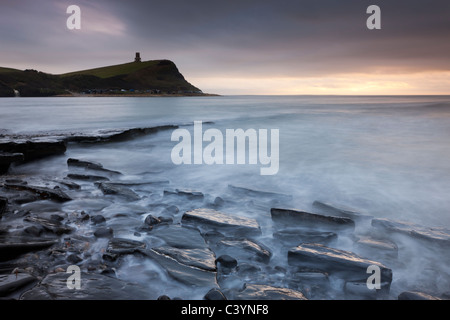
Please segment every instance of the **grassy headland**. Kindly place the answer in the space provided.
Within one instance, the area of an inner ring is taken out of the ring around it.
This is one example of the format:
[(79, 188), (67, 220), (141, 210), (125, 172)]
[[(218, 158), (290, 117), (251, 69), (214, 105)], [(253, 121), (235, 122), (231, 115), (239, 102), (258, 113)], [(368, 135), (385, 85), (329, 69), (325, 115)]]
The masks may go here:
[(187, 82), (174, 63), (168, 60), (152, 60), (141, 62), (134, 62), (85, 70), (58, 75), (54, 75), (34, 70), (21, 70), (0, 67), (0, 97), (11, 97), (15, 95), (14, 89), (19, 92), (20, 96), (29, 97), (45, 96), (94, 94), (105, 95), (150, 95), (154, 94), (163, 95), (199, 95), (203, 94), (200, 89)]

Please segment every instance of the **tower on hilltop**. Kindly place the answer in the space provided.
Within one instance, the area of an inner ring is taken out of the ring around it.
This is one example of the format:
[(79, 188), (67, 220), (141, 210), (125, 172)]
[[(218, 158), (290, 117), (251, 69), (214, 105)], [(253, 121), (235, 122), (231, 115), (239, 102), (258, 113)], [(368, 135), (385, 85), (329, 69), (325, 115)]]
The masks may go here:
[(135, 58), (134, 62), (141, 62), (141, 60), (140, 53), (138, 52), (136, 52)]

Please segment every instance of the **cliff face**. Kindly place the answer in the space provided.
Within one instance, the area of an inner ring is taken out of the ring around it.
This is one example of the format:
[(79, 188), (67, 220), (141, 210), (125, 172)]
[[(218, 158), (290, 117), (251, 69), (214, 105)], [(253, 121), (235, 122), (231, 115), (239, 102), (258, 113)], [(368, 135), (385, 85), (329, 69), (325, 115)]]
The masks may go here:
[(51, 96), (72, 92), (88, 92), (100, 90), (104, 92), (111, 92), (125, 90), (137, 90), (149, 92), (172, 93), (199, 93), (202, 91), (188, 82), (187, 82), (174, 63), (168, 60), (153, 60), (155, 61), (135, 62), (75, 72), (59, 75), (53, 75), (33, 70), (26, 70), (24, 71), (0, 68), (0, 97), (7, 97), (14, 96), (14, 89), (19, 91), (22, 97), (28, 97)]

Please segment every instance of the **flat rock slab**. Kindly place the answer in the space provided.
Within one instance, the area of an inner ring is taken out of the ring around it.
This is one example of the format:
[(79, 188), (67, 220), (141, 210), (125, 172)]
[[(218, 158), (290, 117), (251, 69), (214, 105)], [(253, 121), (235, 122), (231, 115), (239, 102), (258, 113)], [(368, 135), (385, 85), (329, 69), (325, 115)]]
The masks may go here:
[(182, 223), (184, 224), (193, 225), (208, 230), (216, 230), (222, 232), (230, 232), (236, 235), (245, 234), (261, 235), (261, 230), (258, 222), (254, 219), (235, 216), (217, 211), (213, 209), (201, 208), (190, 211), (184, 213), (182, 217)]
[(201, 200), (204, 198), (204, 194), (202, 192), (194, 190), (188, 189), (177, 189), (173, 190), (164, 190), (164, 195), (167, 196), (174, 195), (181, 196), (185, 197), (190, 200)]
[(173, 130), (179, 127), (175, 125), (162, 125), (160, 126), (142, 128), (120, 129), (115, 129), (99, 130), (94, 133), (83, 134), (73, 135), (66, 137), (65, 140), (69, 142), (88, 143), (116, 142), (129, 140), (137, 137), (155, 133), (166, 130)]
[(29, 240), (5, 242), (1, 239), (0, 248), (0, 261), (6, 261), (19, 256), (26, 253), (36, 251), (42, 250), (50, 247), (59, 242), (55, 240), (41, 240), (37, 239), (35, 240)]
[(351, 252), (327, 247), (319, 244), (303, 244), (293, 248), (288, 251), (288, 261), (289, 265), (305, 268), (318, 269), (333, 275), (336, 275), (348, 281), (366, 281), (370, 275), (367, 272), (369, 266), (374, 265), (380, 268), (381, 283), (391, 284), (392, 278), (392, 270), (388, 268), (381, 263), (363, 258)]
[(296, 225), (299, 227), (311, 227), (321, 229), (346, 230), (354, 230), (355, 224), (353, 220), (349, 218), (343, 217), (339, 217), (322, 215), (293, 209), (289, 209), (271, 208), (271, 215), (272, 219), (276, 224), (287, 225), (293, 227)]
[(132, 190), (131, 189), (124, 186), (122, 186), (111, 184), (107, 182), (100, 182), (102, 183), (98, 183), (98, 187), (104, 194), (109, 195), (115, 195), (124, 197), (129, 200), (134, 201), (140, 200), (140, 196)]
[(398, 257), (398, 248), (396, 244), (390, 241), (386, 240), (382, 240), (365, 237), (366, 238), (361, 238), (357, 240), (355, 244), (355, 248), (363, 255), (367, 257), (372, 257), (372, 256), (376, 259), (380, 259), (385, 257), (394, 259)]
[(398, 300), (442, 300), (439, 298), (422, 292), (414, 291), (405, 291), (407, 292), (403, 292), (398, 296)]
[(129, 239), (121, 238), (114, 238), (108, 241), (107, 252), (114, 254), (131, 254), (140, 250), (141, 249), (145, 249), (147, 245), (143, 242), (138, 241)]
[(17, 276), (14, 274), (10, 274), (4, 275), (0, 274), (0, 297), (6, 297), (24, 287), (33, 283), (34, 282), (38, 282), (36, 278), (26, 273), (18, 273)]
[(65, 141), (58, 139), (44, 138), (40, 138), (28, 139), (18, 139), (11, 141), (0, 141), (0, 150), (9, 153), (22, 153), (25, 161), (29, 161), (53, 155), (62, 154), (66, 151), (66, 145)]
[(414, 238), (423, 240), (441, 245), (446, 246), (450, 245), (450, 230), (443, 228), (432, 228), (401, 221), (391, 220), (383, 218), (372, 219), (372, 226), (376, 228), (381, 229), (388, 232), (393, 232), (407, 235)]
[(181, 251), (177, 251), (178, 255), (176, 256), (179, 260), (174, 259), (174, 253), (173, 249), (170, 256), (156, 250), (151, 249), (149, 250), (141, 250), (141, 252), (163, 267), (170, 276), (180, 282), (190, 286), (201, 287), (209, 287), (211, 288), (218, 287), (216, 280), (216, 272), (211, 271), (199, 268), (185, 263), (187, 262), (187, 254), (181, 255)]
[(3, 174), (7, 172), (10, 166), (10, 164), (16, 162), (25, 160), (24, 159), (24, 155), (21, 153), (14, 153), (0, 152), (0, 174)]
[(35, 287), (21, 295), (21, 300), (111, 300), (134, 300), (147, 299), (151, 296), (148, 289), (139, 284), (127, 282), (119, 279), (96, 273), (88, 273), (82, 272), (80, 275), (81, 285), (81, 289), (69, 289), (67, 286), (67, 281), (71, 274), (70, 273), (60, 272), (61, 273), (49, 274)]
[(220, 251), (221, 254), (227, 254), (239, 260), (249, 260), (260, 261), (265, 263), (269, 262), (272, 256), (270, 249), (263, 245), (251, 240), (247, 239), (241, 239), (227, 238), (217, 242), (215, 248), (216, 246), (216, 251)]
[(57, 235), (61, 235), (70, 233), (74, 231), (75, 230), (71, 227), (64, 225), (59, 221), (58, 220), (41, 217), (35, 216), (28, 216), (24, 218), (24, 222), (28, 222), (42, 226), (45, 230), (45, 231), (50, 232)]
[(317, 200), (313, 202), (313, 206), (329, 214), (336, 216), (340, 216), (350, 218), (354, 220), (368, 220), (373, 218), (373, 216), (366, 213), (360, 211), (356, 209), (341, 205), (340, 205)]
[(304, 295), (300, 292), (292, 289), (275, 287), (266, 285), (254, 284), (246, 284), (243, 290), (234, 294), (233, 299), (240, 300), (307, 300)]
[(240, 186), (230, 185), (228, 185), (228, 189), (234, 193), (240, 195), (240, 196), (244, 195), (246, 196), (255, 197), (259, 199), (263, 198), (264, 199), (273, 199), (283, 201), (290, 201), (294, 198), (290, 195), (279, 193), (268, 191), (253, 189)]
[(176, 248), (185, 249), (207, 248), (205, 241), (197, 229), (188, 228), (178, 225), (170, 225), (168, 226), (159, 226), (151, 231), (149, 235), (162, 240), (169, 246)]
[(8, 183), (4, 185), (7, 188), (20, 191), (29, 191), (33, 193), (39, 197), (39, 198), (44, 200), (49, 199), (56, 201), (61, 202), (71, 201), (72, 199), (66, 194), (62, 190), (56, 189), (52, 189), (44, 187), (35, 186), (19, 184), (10, 184)]
[(273, 233), (273, 237), (277, 239), (282, 241), (283, 243), (290, 244), (294, 246), (300, 245), (302, 243), (318, 243), (326, 245), (331, 243), (337, 240), (338, 236), (335, 232), (319, 231), (311, 230), (300, 228), (286, 228)]
[(165, 246), (159, 247), (153, 248), (151, 249), (158, 253), (170, 257), (174, 259), (180, 263), (185, 265), (209, 271), (216, 272), (215, 257), (213, 252), (208, 248), (181, 249)]
[(73, 167), (87, 169), (91, 170), (104, 172), (109, 174), (120, 175), (122, 174), (119, 172), (104, 168), (102, 164), (99, 163), (82, 160), (71, 158), (67, 159), (67, 163), (69, 167)]
[(97, 175), (89, 175), (83, 174), (69, 173), (68, 175), (67, 173), (67, 178), (77, 180), (88, 181), (92, 182), (103, 181), (109, 181), (110, 179), (106, 177)]

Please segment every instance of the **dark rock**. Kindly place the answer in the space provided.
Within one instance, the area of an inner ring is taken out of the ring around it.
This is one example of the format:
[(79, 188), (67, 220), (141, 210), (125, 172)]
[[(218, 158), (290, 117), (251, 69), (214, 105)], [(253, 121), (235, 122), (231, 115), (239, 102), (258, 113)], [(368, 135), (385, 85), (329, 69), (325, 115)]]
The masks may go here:
[(96, 225), (97, 224), (101, 224), (106, 222), (106, 220), (104, 216), (100, 215), (95, 215), (91, 217), (91, 222)]
[(172, 257), (158, 252), (154, 250), (141, 250), (141, 252), (163, 267), (171, 277), (187, 285), (192, 286), (197, 286), (202, 287), (206, 286), (213, 287), (217, 287), (216, 276), (216, 272), (210, 271), (203, 269), (187, 265), (181, 262), (176, 260)]
[(275, 199), (281, 201), (291, 201), (293, 196), (289, 195), (267, 191), (257, 190), (244, 187), (231, 185), (228, 185), (229, 190), (230, 190), (234, 193), (240, 196), (244, 195), (259, 198), (257, 199), (266, 198)]
[(151, 231), (150, 235), (163, 240), (168, 245), (172, 247), (183, 249), (201, 248), (205, 248), (206, 244), (203, 238), (198, 230), (184, 227), (177, 225), (160, 226), (152, 231)]
[(151, 127), (143, 128), (133, 128), (124, 130), (116, 129), (112, 129), (104, 130), (100, 131), (95, 134), (74, 135), (66, 138), (66, 141), (70, 142), (87, 143), (100, 143), (111, 142), (126, 141), (137, 137), (156, 133), (162, 131), (169, 130), (173, 130), (179, 127), (175, 125), (162, 125), (160, 126)]
[(422, 292), (412, 291), (406, 291), (408, 292), (403, 292), (398, 296), (398, 300), (442, 300), (439, 298)]
[(386, 231), (389, 233), (395, 233), (407, 235), (416, 239), (423, 240), (428, 242), (437, 244), (441, 245), (445, 247), (450, 245), (450, 230), (445, 228), (437, 227), (427, 227), (406, 222), (399, 221), (386, 219), (382, 218), (372, 219), (372, 226), (378, 229)]
[(214, 206), (215, 206), (219, 207), (224, 205), (225, 201), (220, 197), (216, 197), (214, 200), (214, 204), (213, 202)]
[(158, 224), (162, 222), (161, 221), (160, 219), (155, 217), (150, 214), (145, 218), (144, 223), (150, 226), (153, 226)]
[(111, 174), (121, 174), (120, 172), (111, 170), (104, 168), (102, 164), (88, 161), (70, 158), (67, 161), (68, 166), (71, 167), (75, 167), (87, 169), (104, 172)]
[(212, 251), (208, 248), (193, 248), (188, 250), (184, 249), (175, 248), (167, 246), (161, 246), (163, 247), (152, 248), (152, 250), (158, 253), (172, 258), (180, 263), (191, 267), (198, 268), (203, 270), (216, 272), (215, 257)]
[(203, 229), (213, 230), (217, 230), (221, 232), (228, 232), (237, 235), (257, 235), (261, 234), (260, 227), (256, 220), (253, 219), (235, 216), (220, 212), (212, 209), (203, 208), (185, 212), (182, 217), (182, 223), (189, 225), (199, 226)]
[(72, 200), (70, 197), (61, 190), (57, 189), (50, 189), (50, 188), (34, 186), (17, 184), (5, 184), (4, 186), (10, 189), (12, 189), (21, 191), (26, 190), (24, 191), (29, 191), (36, 195), (41, 199), (49, 199), (54, 200), (60, 202), (64, 202)]
[(0, 219), (3, 214), (3, 213), (7, 211), (8, 203), (8, 199), (4, 197), (1, 197), (0, 195)]
[(77, 264), (82, 261), (83, 261), (83, 259), (77, 255), (75, 254), (70, 254), (67, 258), (67, 262), (69, 262), (71, 264)]
[(116, 278), (116, 274), (114, 270), (110, 268), (106, 268), (108, 269), (103, 270), (100, 274), (111, 277)]
[(94, 232), (94, 236), (98, 238), (112, 238), (113, 236), (113, 229), (112, 229), (108, 227), (101, 227), (103, 228), (99, 228)]
[(67, 286), (68, 273), (63, 272), (47, 275), (37, 286), (23, 294), (20, 298), (22, 300), (40, 300), (44, 299), (49, 300), (147, 300), (152, 294), (148, 288), (135, 283), (131, 283), (112, 277), (96, 273), (87, 273), (83, 272), (80, 274), (81, 282), (81, 289), (69, 289)]
[(204, 297), (205, 300), (218, 301), (223, 300), (227, 300), (225, 296), (220, 290), (216, 288), (213, 288), (207, 292)]
[(65, 153), (66, 149), (65, 141), (56, 139), (44, 138), (37, 138), (30, 140), (20, 140), (12, 141), (0, 142), (0, 151), (8, 153), (19, 153), (23, 154), (23, 161), (30, 161), (50, 156), (57, 155)]
[(23, 233), (25, 235), (29, 235), (33, 236), (37, 238), (44, 232), (44, 228), (41, 226), (31, 226), (24, 228)]
[(366, 281), (370, 275), (367, 272), (369, 266), (373, 265), (380, 268), (381, 285), (388, 289), (392, 280), (392, 270), (378, 262), (362, 258), (351, 252), (327, 247), (319, 244), (303, 244), (288, 251), (288, 261), (289, 265), (305, 268), (319, 269), (333, 275), (335, 275), (348, 281)]
[(61, 216), (57, 214), (52, 214), (50, 217), (51, 220), (55, 221), (60, 222), (64, 220), (64, 217)]
[(236, 259), (228, 255), (225, 254), (220, 256), (216, 259), (217, 264), (219, 264), (224, 267), (229, 268), (235, 268), (237, 265), (238, 264)]
[(296, 210), (291, 209), (287, 209), (271, 208), (271, 215), (272, 219), (275, 223), (287, 225), (291, 226), (297, 224), (301, 227), (310, 227), (323, 229), (342, 230), (354, 230), (355, 226), (354, 221), (348, 218), (342, 217), (327, 216), (323, 215), (317, 214)]
[(166, 214), (177, 214), (179, 212), (179, 208), (177, 206), (173, 205), (169, 205), (168, 207), (164, 208), (163, 213)]
[(299, 228), (288, 228), (273, 233), (273, 237), (280, 240), (284, 243), (289, 244), (294, 246), (298, 245), (302, 243), (318, 243), (328, 245), (333, 242), (337, 240), (338, 236), (336, 233), (332, 232), (320, 231), (316, 231), (307, 229)]
[(215, 251), (225, 254), (232, 254), (239, 260), (249, 260), (260, 261), (265, 263), (269, 262), (272, 255), (270, 249), (261, 244), (251, 240), (245, 239), (226, 238), (217, 242), (215, 247)]
[(355, 248), (357, 252), (364, 256), (373, 258), (378, 259), (382, 259), (387, 258), (396, 259), (398, 256), (398, 248), (396, 244), (390, 241), (386, 240), (382, 240), (374, 239), (366, 237), (367, 238), (362, 238), (357, 240), (355, 244)]
[(0, 174), (5, 174), (8, 170), (10, 166), (10, 164), (16, 162), (25, 160), (24, 159), (24, 155), (21, 153), (14, 153), (0, 152)]
[(70, 173), (71, 174), (67, 174), (67, 178), (78, 180), (89, 181), (93, 182), (102, 181), (109, 181), (110, 179), (106, 177), (103, 176), (93, 175), (78, 174)]
[(50, 232), (57, 235), (67, 234), (70, 233), (74, 231), (74, 229), (68, 226), (61, 224), (61, 222), (54, 220), (46, 218), (35, 216), (28, 216), (24, 218), (24, 221), (32, 223), (37, 224), (43, 227), (45, 231)]
[(26, 273), (17, 273), (19, 274), (0, 275), (0, 297), (5, 297), (9, 296), (14, 293), (15, 293), (21, 289), (25, 290), (28, 285), (38, 282), (36, 278)]
[(119, 257), (119, 255), (117, 254), (109, 253), (107, 252), (102, 255), (102, 259), (109, 262), (115, 262)]
[(137, 194), (132, 190), (126, 187), (122, 186), (114, 185), (107, 182), (102, 182), (98, 184), (99, 189), (105, 194), (110, 195), (115, 195), (122, 196), (129, 200), (133, 201), (140, 200), (140, 196)]
[(325, 202), (323, 202), (318, 200), (313, 202), (313, 206), (319, 209), (324, 212), (328, 213), (334, 216), (338, 216), (350, 218), (350, 219), (355, 220), (366, 219), (366, 220), (374, 218), (373, 217), (373, 216), (355, 209), (348, 207), (340, 205), (332, 204)]
[(11, 240), (7, 241), (2, 241), (0, 244), (0, 261), (6, 261), (19, 256), (25, 253), (41, 250), (45, 249), (54, 245), (58, 242), (57, 241), (49, 240), (41, 240), (37, 239), (35, 240), (28, 240), (16, 241), (12, 242)]
[(203, 239), (204, 237), (205, 241), (211, 244), (215, 244), (216, 243), (220, 240), (226, 237), (225, 236), (225, 235), (217, 231), (213, 230), (212, 231), (208, 231), (203, 234)]
[(159, 301), (160, 300), (164, 301), (165, 300), (171, 300), (169, 296), (165, 295), (162, 295), (158, 297), (157, 300)]
[(295, 284), (302, 292), (307, 293), (308, 297), (310, 298), (318, 296), (321, 297), (325, 294), (330, 290), (330, 281), (327, 273), (323, 272), (315, 271), (307, 271), (302, 270), (293, 273), (290, 282)]
[(205, 197), (204, 196), (202, 192), (186, 189), (176, 189), (175, 191), (169, 190), (164, 190), (164, 194), (165, 196), (170, 195), (174, 195), (183, 196), (190, 200), (201, 200)]
[(233, 299), (240, 300), (307, 300), (301, 292), (286, 288), (282, 288), (265, 285), (255, 284), (246, 284), (243, 290), (235, 293)]
[(68, 189), (75, 190), (79, 190), (81, 188), (80, 185), (77, 184), (71, 181), (69, 181), (66, 179), (62, 180), (56, 180), (56, 182), (67, 187)]
[(258, 273), (261, 272), (261, 268), (260, 267), (253, 264), (248, 263), (244, 262), (245, 263), (241, 263), (237, 266), (236, 271), (242, 276), (253, 275)]
[(131, 254), (140, 250), (140, 249), (144, 249), (146, 248), (146, 244), (142, 242), (134, 240), (122, 238), (114, 238), (109, 241), (107, 249), (108, 254), (109, 253), (122, 255), (120, 254)]

